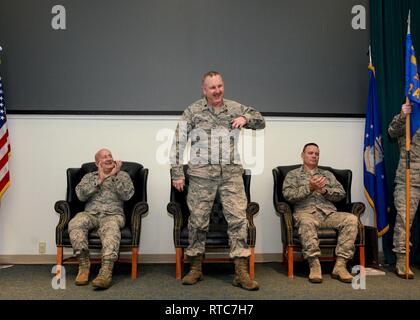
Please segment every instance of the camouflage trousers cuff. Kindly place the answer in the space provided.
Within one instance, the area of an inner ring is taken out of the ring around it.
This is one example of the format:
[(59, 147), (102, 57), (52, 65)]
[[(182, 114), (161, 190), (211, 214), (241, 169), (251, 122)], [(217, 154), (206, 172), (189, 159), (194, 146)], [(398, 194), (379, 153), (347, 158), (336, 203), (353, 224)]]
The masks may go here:
[(242, 248), (238, 250), (231, 251), (229, 255), (231, 259), (238, 258), (246, 258), (250, 256), (251, 254), (251, 252), (249, 248)]
[(74, 255), (74, 256), (78, 257), (80, 256), (89, 255), (89, 249), (85, 248), (87, 249), (74, 249), (73, 253)]
[(102, 257), (102, 261), (106, 260), (115, 262), (116, 261), (118, 260), (118, 254), (116, 254), (112, 253), (114, 254), (103, 255)]

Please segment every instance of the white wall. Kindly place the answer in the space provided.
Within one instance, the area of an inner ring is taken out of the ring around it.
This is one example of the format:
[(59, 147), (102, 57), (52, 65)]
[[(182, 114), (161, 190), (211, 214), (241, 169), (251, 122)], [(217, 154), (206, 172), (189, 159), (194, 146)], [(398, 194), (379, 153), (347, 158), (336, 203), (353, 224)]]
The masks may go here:
[[(55, 254), (55, 228), (59, 216), (54, 210), (55, 201), (65, 198), (66, 184), (66, 168), (71, 167), (78, 167), (82, 162), (93, 161), (93, 154), (101, 147), (108, 147), (113, 153), (115, 159), (140, 162), (149, 169), (148, 191), (149, 213), (143, 220), (140, 254), (174, 254), (172, 235), (173, 220), (166, 210), (170, 190), (169, 165), (156, 163), (156, 151), (163, 142), (156, 139), (158, 131), (165, 128), (173, 130), (179, 117), (167, 116), (59, 116), (9, 115), (8, 120), (12, 150), (12, 156), (10, 161), (11, 183), (1, 202), (0, 213), (0, 255), (27, 255), (38, 254), (38, 241), (46, 241), (48, 254)], [(300, 154), (303, 145), (308, 142), (315, 142), (320, 145), (321, 155), (320, 164), (340, 168), (350, 168), (353, 172), (352, 201), (363, 201), (368, 206), (362, 221), (369, 226), (373, 224), (372, 212), (363, 194), (362, 155), (364, 127), (364, 119), (308, 118), (273, 118), (269, 117), (264, 134), (264, 173), (252, 177), (251, 190), (252, 200), (260, 203), (260, 213), (256, 216), (257, 236), (256, 253), (281, 253), (280, 219), (274, 212), (272, 201), (273, 183), (271, 170), (276, 166), (301, 163)]]

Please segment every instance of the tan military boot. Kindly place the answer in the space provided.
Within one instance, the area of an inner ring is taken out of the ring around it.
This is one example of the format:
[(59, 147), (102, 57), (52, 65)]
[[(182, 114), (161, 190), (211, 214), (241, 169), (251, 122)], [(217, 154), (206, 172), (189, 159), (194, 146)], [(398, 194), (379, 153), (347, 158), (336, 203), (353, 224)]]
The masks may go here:
[[(403, 253), (397, 253), (396, 256), (397, 256), (397, 260), (395, 269), (395, 273), (400, 277), (405, 279), (407, 278), (405, 270), (406, 270), (405, 263), (405, 254)], [(411, 269), (410, 267), (408, 270), (408, 279), (414, 279), (414, 274)]]
[(110, 260), (103, 260), (102, 263), (98, 276), (92, 281), (93, 288), (94, 287), (98, 289), (107, 289), (111, 286), (112, 278), (112, 274), (114, 263), (114, 261)]
[(239, 257), (234, 259), (235, 269), (235, 276), (233, 281), (233, 285), (236, 286), (244, 288), (242, 289), (251, 290), (258, 290), (259, 286), (257, 282), (253, 280), (251, 280), (249, 275), (248, 268), (248, 259), (244, 257)]
[(79, 267), (77, 276), (74, 284), (78, 286), (87, 285), (89, 281), (90, 265), (89, 252), (83, 251), (82, 252), (78, 257), (79, 263)]
[(203, 275), (202, 274), (202, 255), (198, 255), (196, 256), (191, 256), (189, 257), (190, 261), (190, 269), (189, 273), (185, 276), (183, 277), (182, 282), (185, 285), (192, 285), (196, 283), (200, 280), (202, 280)]
[(332, 278), (337, 279), (343, 282), (347, 283), (351, 283), (353, 279), (353, 277), (348, 271), (346, 267), (347, 263), (347, 259), (341, 257), (337, 257), (336, 262), (334, 268), (332, 272)]
[(318, 258), (316, 257), (311, 257), (309, 258), (308, 259), (309, 266), (310, 268), (309, 281), (313, 283), (322, 283), (323, 279), (322, 280), (322, 275), (321, 266)]

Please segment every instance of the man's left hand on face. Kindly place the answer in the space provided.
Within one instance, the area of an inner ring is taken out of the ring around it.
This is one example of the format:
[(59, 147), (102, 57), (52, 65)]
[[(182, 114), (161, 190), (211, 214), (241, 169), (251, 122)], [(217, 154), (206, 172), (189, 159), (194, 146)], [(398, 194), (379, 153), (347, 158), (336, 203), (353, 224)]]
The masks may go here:
[(122, 166), (122, 161), (118, 160), (116, 162), (115, 160), (115, 165), (110, 174), (110, 176), (114, 176), (117, 175), (120, 170)]
[(236, 118), (231, 122), (232, 124), (232, 128), (234, 129), (241, 128), (246, 125), (247, 121), (245, 117), (243, 116), (239, 116), (241, 117)]

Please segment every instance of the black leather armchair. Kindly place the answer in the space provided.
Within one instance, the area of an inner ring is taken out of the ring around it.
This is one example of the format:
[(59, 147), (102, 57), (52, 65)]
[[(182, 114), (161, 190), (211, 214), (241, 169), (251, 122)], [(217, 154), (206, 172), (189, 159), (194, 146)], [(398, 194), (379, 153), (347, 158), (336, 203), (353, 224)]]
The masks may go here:
[[(300, 167), (302, 165), (293, 165), (289, 166), (278, 166), (272, 170), (274, 181), (274, 190), (273, 195), (274, 207), (281, 220), (281, 232), (283, 248), (283, 262), (287, 261), (288, 271), (288, 277), (293, 277), (293, 264), (294, 260), (303, 260), (302, 249), (299, 235), (294, 225), (293, 212), (293, 205), (287, 202), (283, 196), (282, 189), (284, 180), (288, 172)], [(346, 197), (335, 205), (340, 212), (348, 212), (356, 215), (359, 219), (358, 234), (355, 247), (359, 249), (360, 265), (365, 266), (365, 243), (364, 228), (360, 220), (360, 216), (365, 212), (365, 205), (360, 202), (351, 203), (351, 194), (352, 172), (349, 170), (341, 170), (323, 166), (319, 166), (319, 168), (332, 172), (336, 178), (342, 185), (346, 193)], [(337, 241), (338, 232), (332, 228), (321, 228), (318, 232), (321, 254), (320, 260), (335, 260), (334, 252)]]
[[(127, 262), (132, 264), (131, 277), (133, 280), (137, 278), (137, 259), (140, 237), (142, 216), (147, 213), (148, 209), (147, 198), (147, 184), (148, 170), (140, 164), (132, 162), (123, 162), (121, 170), (126, 171), (132, 179), (135, 188), (135, 192), (131, 199), (124, 203), (124, 212), (126, 219), (125, 227), (121, 231), (120, 252), (130, 250), (132, 259), (126, 260), (119, 258), (118, 262)], [(63, 248), (72, 248), (68, 230), (68, 223), (77, 213), (84, 210), (85, 203), (80, 201), (75, 192), (75, 188), (85, 174), (98, 170), (95, 164), (95, 162), (82, 164), (81, 168), (71, 168), (67, 169), (67, 189), (66, 200), (57, 201), (55, 204), (55, 211), (60, 214), (58, 224), (56, 228), (57, 261), (57, 265), (61, 266), (63, 262), (70, 259), (63, 259)], [(101, 242), (96, 230), (91, 230), (88, 236), (89, 249), (101, 249)]]
[[(181, 279), (184, 263), (184, 249), (189, 246), (188, 239), (188, 220), (190, 213), (187, 204), (187, 198), (189, 182), (189, 178), (187, 172), (187, 165), (184, 166), (185, 180), (184, 192), (178, 192), (172, 185), (170, 196), (170, 202), (167, 206), (167, 211), (173, 216), (174, 220), (173, 237), (176, 250), (176, 279)], [(229, 248), (229, 238), (227, 232), (228, 226), (223, 214), (223, 209), (218, 192), (217, 192), (210, 219), (209, 232), (207, 233), (206, 248)], [(248, 222), (248, 237), (247, 241), (251, 251), (251, 255), (249, 259), (249, 267), (250, 277), (254, 279), (254, 261), (255, 263), (254, 251), (256, 239), (256, 229), (253, 220), (253, 216), (259, 212), (259, 204), (255, 202), (250, 202), (250, 190), (251, 174), (250, 170), (245, 170), (243, 177), (245, 192), (247, 197), (248, 205), (246, 210)], [(206, 257), (203, 262), (210, 261)]]

